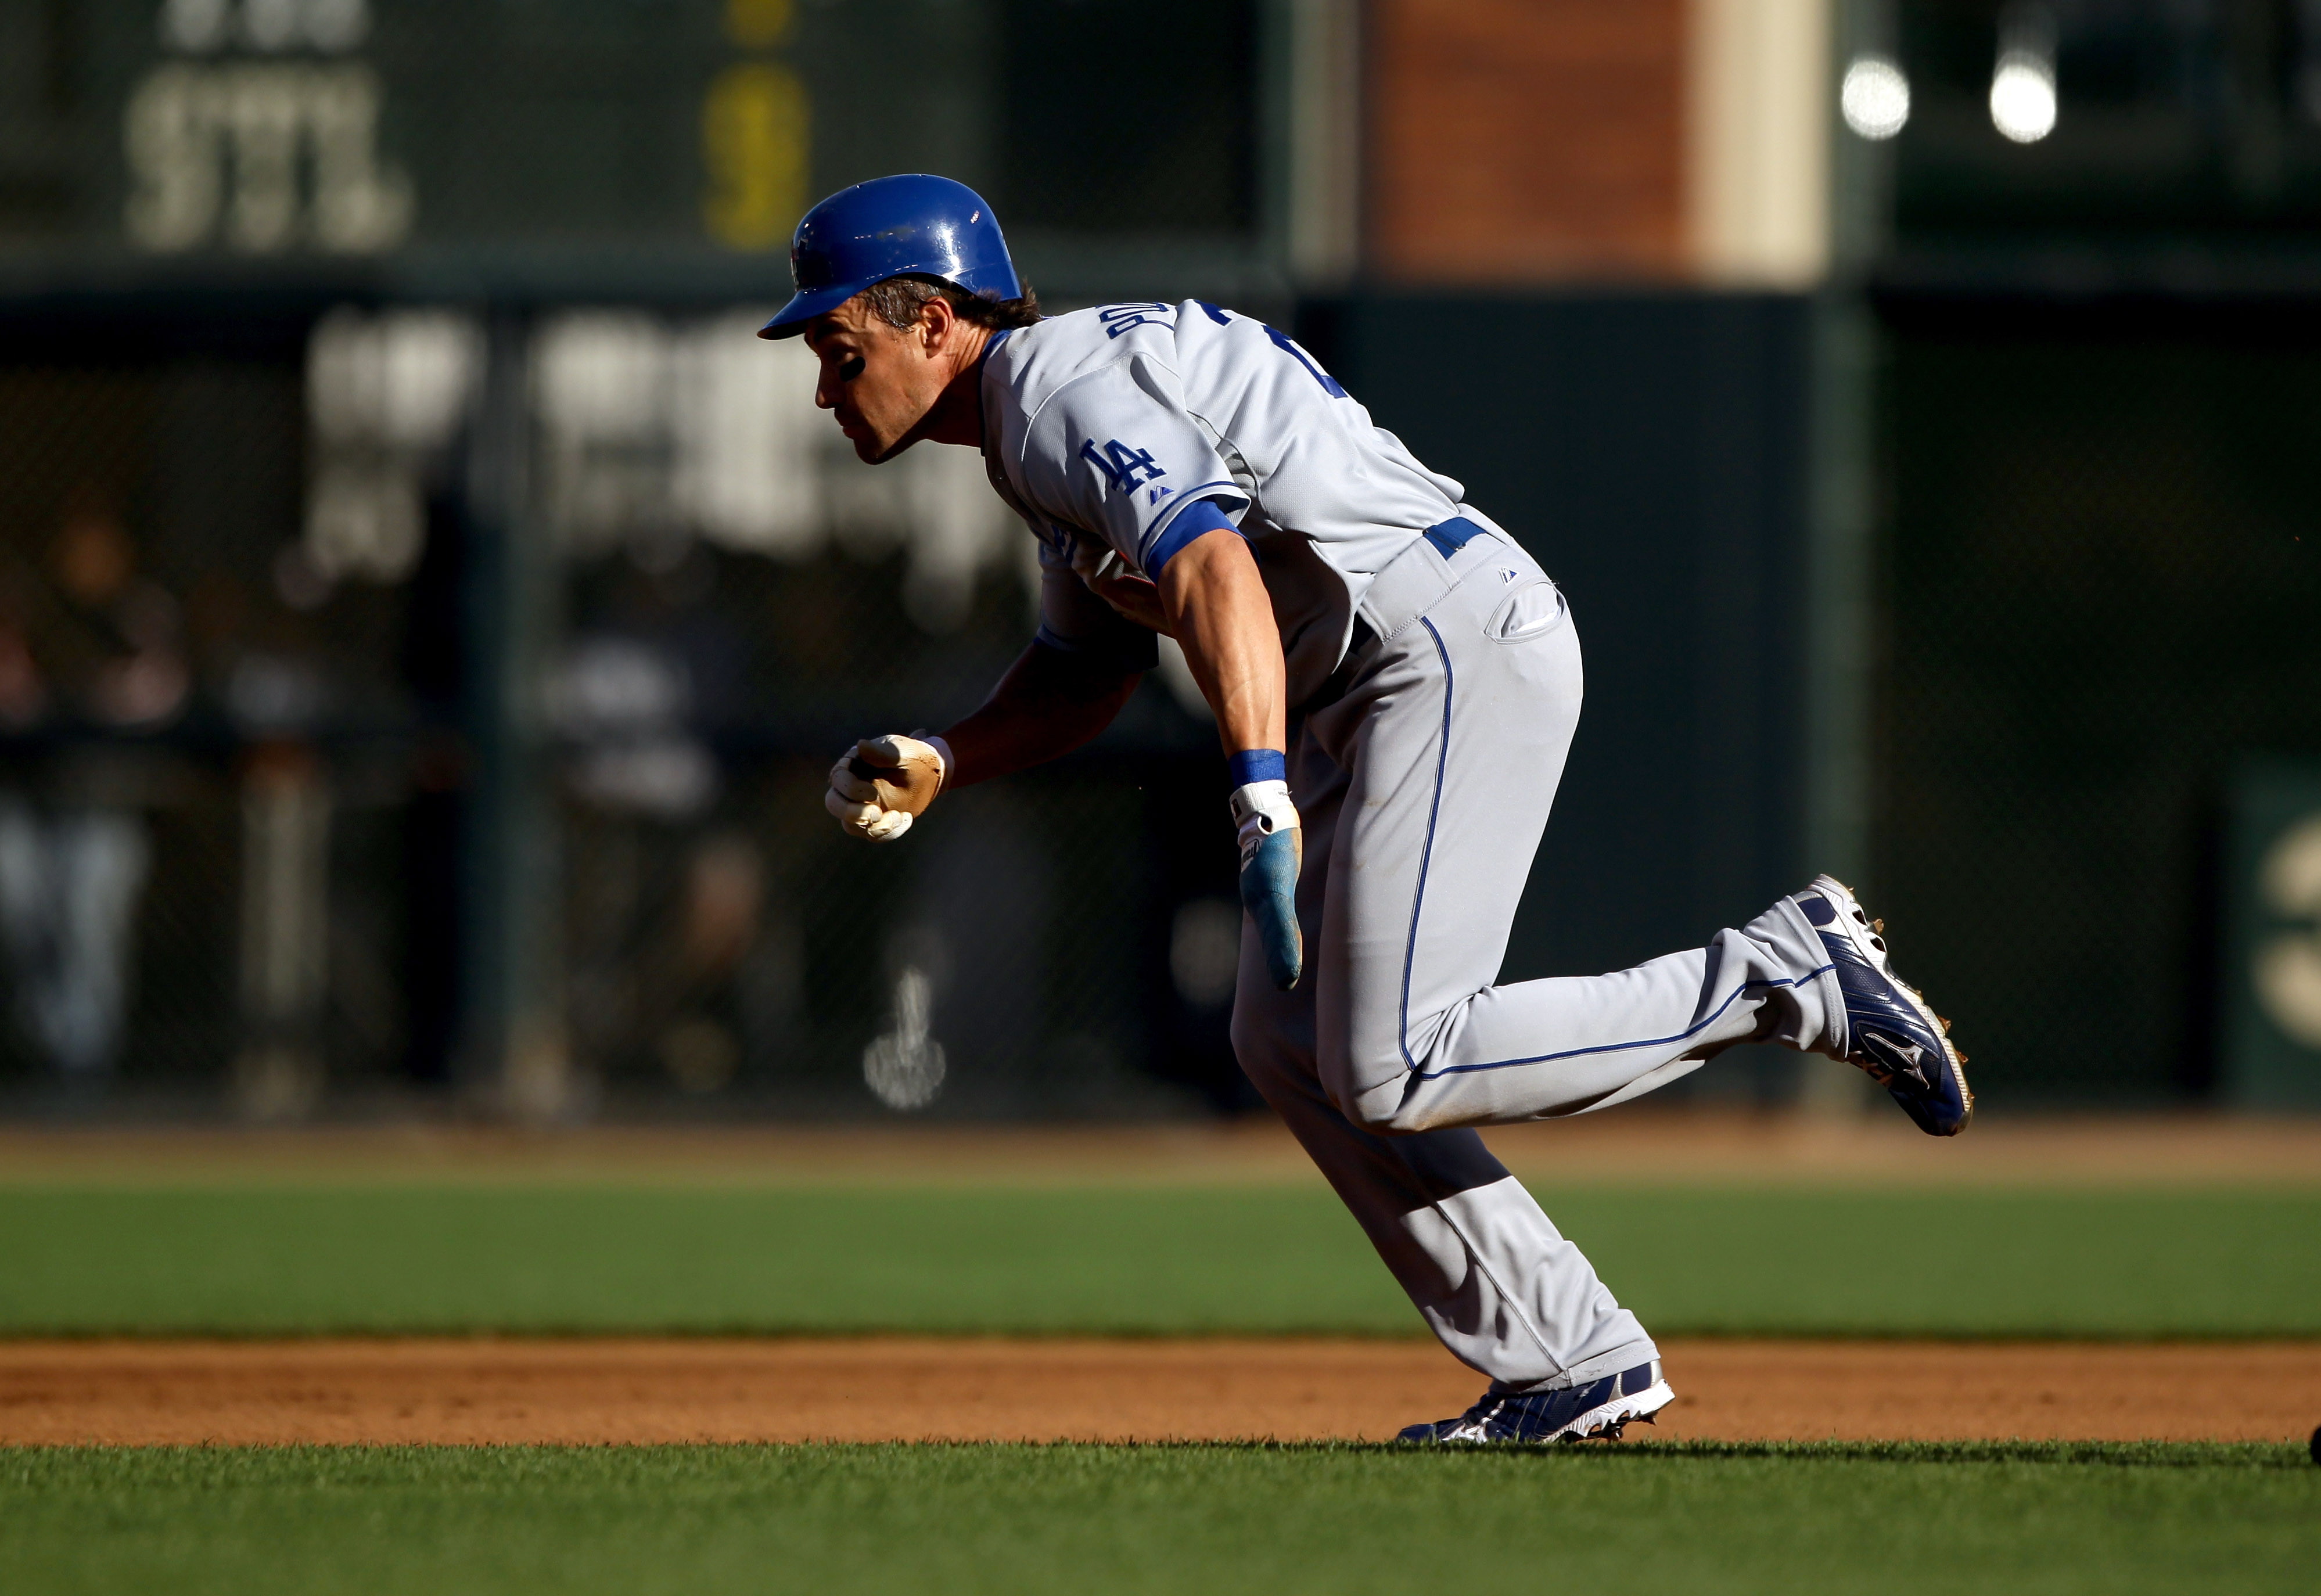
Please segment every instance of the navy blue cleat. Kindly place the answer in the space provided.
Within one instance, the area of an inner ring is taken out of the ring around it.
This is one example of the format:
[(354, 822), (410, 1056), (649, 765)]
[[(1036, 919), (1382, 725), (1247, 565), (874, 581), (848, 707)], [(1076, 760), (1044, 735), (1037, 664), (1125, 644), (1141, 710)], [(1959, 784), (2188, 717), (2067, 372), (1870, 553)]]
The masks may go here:
[(1648, 1422), (1675, 1398), (1656, 1360), (1616, 1374), (1561, 1390), (1504, 1396), (1488, 1394), (1459, 1418), (1406, 1427), (1397, 1438), (1403, 1443), (1466, 1445), (1573, 1442), (1592, 1437), (1617, 1440), (1627, 1422)]
[(1972, 1117), (1973, 1099), (1963, 1073), (1964, 1058), (1949, 1041), (1949, 1022), (1935, 1015), (1920, 994), (1893, 973), (1880, 921), (1870, 918), (1843, 884), (1825, 873), (1791, 899), (1816, 927), (1834, 963), (1847, 1010), (1847, 1044), (1843, 1057), (1880, 1081), (1925, 1133), (1945, 1136), (1959, 1134)]

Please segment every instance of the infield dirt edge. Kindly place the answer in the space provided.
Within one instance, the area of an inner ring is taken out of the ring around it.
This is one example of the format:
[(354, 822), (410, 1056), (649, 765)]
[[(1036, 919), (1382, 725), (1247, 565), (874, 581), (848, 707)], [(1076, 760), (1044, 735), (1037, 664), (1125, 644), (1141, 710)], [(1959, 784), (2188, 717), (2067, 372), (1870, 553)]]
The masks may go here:
[[(1279, 1338), (1134, 1339), (883, 1336), (853, 1338), (0, 1342), (0, 1445), (460, 1445), (853, 1441), (1381, 1440), (1406, 1423), (1453, 1414), (1479, 1396), (1483, 1382), (1428, 1342)], [(1639, 1435), (1670, 1440), (1796, 1441), (2303, 1441), (2321, 1415), (2321, 1343), (2145, 1344), (1670, 1339), (1661, 1348), (1678, 1400)], [(2225, 1405), (2233, 1389), (2267, 1391), (2262, 1413)]]

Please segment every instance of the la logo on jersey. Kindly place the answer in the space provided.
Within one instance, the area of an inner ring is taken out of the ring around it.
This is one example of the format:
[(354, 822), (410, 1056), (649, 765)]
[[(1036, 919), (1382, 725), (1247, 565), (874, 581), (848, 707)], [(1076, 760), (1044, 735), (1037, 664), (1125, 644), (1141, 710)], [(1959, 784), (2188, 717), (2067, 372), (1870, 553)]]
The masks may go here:
[(1092, 438), (1082, 444), (1079, 453), (1105, 476), (1110, 491), (1125, 493), (1167, 474), (1148, 451), (1136, 450), (1116, 440), (1106, 441), (1100, 451)]

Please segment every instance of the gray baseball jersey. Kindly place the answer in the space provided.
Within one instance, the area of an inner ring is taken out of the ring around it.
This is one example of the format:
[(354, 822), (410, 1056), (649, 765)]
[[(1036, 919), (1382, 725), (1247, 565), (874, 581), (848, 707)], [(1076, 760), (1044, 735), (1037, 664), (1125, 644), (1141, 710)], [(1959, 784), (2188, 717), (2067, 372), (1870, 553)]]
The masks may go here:
[(1462, 500), (1460, 484), (1426, 470), (1291, 341), (1261, 324), (1199, 301), (1103, 306), (1011, 333), (988, 353), (982, 378), (987, 461), (994, 485), (1042, 539), (1042, 638), (1055, 646), (1150, 661), (1151, 640), (1097, 597), (1092, 583), (1160, 570), (1189, 534), (1234, 522), (1258, 556), (1290, 662), (1288, 779), (1306, 834), (1297, 898), (1307, 972), (1293, 991), (1274, 990), (1254, 933), (1246, 925), (1232, 1035), (1242, 1066), (1312, 1154), (1446, 1347), (1506, 1390), (1561, 1387), (1634, 1367), (1657, 1355), (1649, 1337), (1470, 1127), (1582, 1113), (1641, 1096), (1743, 1039), (1843, 1053), (1846, 1012), (1818, 935), (1790, 899), (1698, 948), (1609, 975), (1494, 984), (1579, 716), (1582, 681), (1576, 630), (1561, 596), (1525, 549)]
[(1104, 306), (1055, 317), (1006, 335), (988, 355), (981, 383), (992, 481), (1040, 537), (1045, 571), (1042, 617), (1047, 641), (1069, 648), (1135, 649), (1104, 605), (1093, 603), (1087, 579), (1122, 570), (1156, 577), (1202, 500), (1217, 506), (1246, 536), (1273, 601), (1295, 704), (1316, 690), (1343, 657), (1357, 607), (1375, 573), (1425, 529), (1461, 514), (1461, 484), (1425, 469), (1297, 343), (1266, 324), (1201, 301)]

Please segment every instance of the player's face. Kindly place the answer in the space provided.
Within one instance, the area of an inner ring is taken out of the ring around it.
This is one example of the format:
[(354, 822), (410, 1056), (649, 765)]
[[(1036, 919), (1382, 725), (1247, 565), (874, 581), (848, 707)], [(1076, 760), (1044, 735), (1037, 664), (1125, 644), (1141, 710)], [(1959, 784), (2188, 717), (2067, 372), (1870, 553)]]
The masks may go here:
[(821, 362), (815, 397), (816, 406), (831, 411), (860, 460), (874, 464), (891, 457), (922, 422), (942, 395), (948, 374), (918, 330), (900, 331), (882, 321), (856, 298), (809, 324), (804, 340)]

